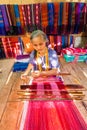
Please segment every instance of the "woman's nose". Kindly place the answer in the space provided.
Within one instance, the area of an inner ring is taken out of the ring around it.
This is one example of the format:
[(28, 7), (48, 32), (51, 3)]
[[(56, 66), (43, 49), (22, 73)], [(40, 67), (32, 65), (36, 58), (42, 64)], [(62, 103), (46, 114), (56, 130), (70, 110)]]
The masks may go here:
[(37, 50), (41, 49), (40, 48), (40, 46), (37, 46)]

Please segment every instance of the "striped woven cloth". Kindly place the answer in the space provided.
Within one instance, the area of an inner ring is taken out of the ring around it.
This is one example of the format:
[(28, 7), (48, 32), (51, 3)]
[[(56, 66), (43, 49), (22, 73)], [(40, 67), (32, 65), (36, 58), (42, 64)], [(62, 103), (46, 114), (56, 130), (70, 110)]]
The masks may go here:
[(5, 27), (3, 18), (1, 8), (0, 10), (0, 35), (6, 35)]
[(6, 11), (6, 6), (4, 5), (0, 5), (0, 7), (2, 14), (4, 22), (6, 32), (8, 32), (10, 29), (10, 25), (8, 19), (8, 17)]
[[(85, 130), (87, 129), (87, 125), (85, 121), (83, 119), (80, 113), (74, 103), (73, 100), (63, 100), (61, 99), (66, 99), (70, 97), (67, 92), (68, 91), (64, 92), (65, 88), (65, 85), (61, 81), (56, 78), (55, 79), (51, 77), (45, 78), (41, 78), (40, 76), (40, 78), (33, 80), (35, 81), (31, 84), (33, 85), (29, 85), (29, 89), (30, 93), (29, 94), (30, 96), (29, 101), (27, 101), (24, 102), (24, 104), (20, 126), (19, 130), (31, 130), (29, 129), (36, 130), (59, 130), (68, 130), (72, 129), (79, 130)], [(27, 100), (28, 100), (28, 93), (27, 94)], [(28, 88), (27, 87), (27, 92), (28, 92)], [(28, 86), (27, 84), (26, 86)], [(23, 87), (22, 85), (21, 87)], [(22, 95), (21, 96), (22, 98)]]

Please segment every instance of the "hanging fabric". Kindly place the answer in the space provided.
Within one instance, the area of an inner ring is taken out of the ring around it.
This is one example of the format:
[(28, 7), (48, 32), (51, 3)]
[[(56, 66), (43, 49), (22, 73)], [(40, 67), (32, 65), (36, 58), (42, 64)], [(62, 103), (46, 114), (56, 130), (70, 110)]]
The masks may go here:
[(16, 23), (18, 34), (21, 34), (22, 33), (21, 28), (20, 16), (19, 12), (18, 5), (14, 5), (14, 9), (16, 21)]
[(12, 5), (8, 5), (8, 11), (9, 11), (12, 24), (10, 31), (11, 35), (17, 35), (18, 33), (17, 27), (16, 24), (16, 19), (14, 10), (14, 6)]
[(3, 45), (1, 39), (0, 40), (0, 59), (5, 58), (5, 55)]
[(32, 28), (32, 23), (33, 25), (32, 20), (32, 6), (30, 5), (26, 5), (27, 11), (28, 24), (28, 31), (31, 32)]
[(58, 22), (58, 34), (61, 35), (62, 23), (63, 10), (64, 3), (60, 2), (59, 10), (59, 14), (58, 17), (59, 15)]
[(18, 5), (19, 10), (20, 20), (22, 32), (23, 35), (24, 33), (24, 20), (23, 16), (22, 5)]
[(68, 35), (70, 33), (71, 27), (72, 14), (72, 4), (70, 3), (68, 3), (68, 7), (69, 5), (68, 10)]
[(54, 3), (54, 30), (53, 34), (58, 34), (58, 17), (59, 7), (59, 3)]
[(49, 3), (47, 4), (48, 10), (48, 26), (47, 33), (53, 34), (51, 33), (53, 33), (54, 23), (54, 4), (53, 3)]
[(62, 38), (62, 48), (66, 48), (66, 36), (63, 35)]
[(62, 18), (63, 16), (62, 21), (62, 27), (61, 31), (62, 29), (61, 33), (62, 35), (67, 34), (68, 22), (68, 12), (69, 14), (68, 9), (69, 5), (68, 7), (69, 4), (68, 3), (64, 3), (63, 10), (63, 14)]
[(4, 22), (1, 9), (0, 10), (0, 35), (6, 35), (5, 26), (4, 27)]
[(23, 14), (24, 27), (24, 31), (28, 30), (27, 29), (27, 21), (25, 9), (25, 5), (23, 5), (21, 6), (22, 10), (21, 10)]
[(41, 6), (41, 22), (43, 31), (46, 33), (46, 31), (48, 24), (48, 12), (47, 3), (42, 3)]
[(84, 11), (83, 9), (84, 13), (84, 30), (83, 28), (84, 32), (87, 32), (87, 3), (85, 3), (84, 6)]
[(75, 21), (75, 3), (71, 3), (71, 11), (72, 9), (71, 14), (71, 26), (70, 33), (74, 33)]
[(7, 15), (6, 10), (6, 6), (4, 5), (0, 5), (0, 7), (2, 14), (5, 27), (6, 32), (8, 32), (10, 29), (10, 27)]
[(75, 24), (74, 33), (78, 33), (79, 26), (80, 16), (80, 3), (76, 3), (75, 6)]
[(54, 36), (53, 35), (49, 35), (49, 39), (50, 45), (49, 44), (50, 48), (54, 49), (55, 44), (54, 41)]
[[(36, 29), (41, 29), (41, 4), (33, 4), (33, 14), (32, 15), (34, 14), (34, 24), (35, 24)], [(33, 16), (32, 16), (33, 17)]]
[(60, 55), (62, 47), (62, 37), (58, 35), (57, 37), (56, 35), (56, 46), (57, 54)]
[(80, 16), (79, 27), (78, 32), (80, 32), (78, 33), (83, 32), (84, 20), (84, 14), (83, 10), (84, 6), (84, 3), (79, 3), (80, 5)]

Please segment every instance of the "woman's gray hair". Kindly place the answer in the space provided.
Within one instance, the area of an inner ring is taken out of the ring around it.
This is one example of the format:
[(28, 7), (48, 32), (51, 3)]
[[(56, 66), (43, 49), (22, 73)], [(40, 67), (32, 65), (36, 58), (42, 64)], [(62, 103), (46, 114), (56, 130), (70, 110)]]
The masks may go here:
[(36, 30), (32, 32), (30, 36), (30, 40), (32, 40), (37, 37), (40, 36), (42, 37), (45, 42), (48, 42), (49, 41), (46, 34), (42, 31), (40, 30)]

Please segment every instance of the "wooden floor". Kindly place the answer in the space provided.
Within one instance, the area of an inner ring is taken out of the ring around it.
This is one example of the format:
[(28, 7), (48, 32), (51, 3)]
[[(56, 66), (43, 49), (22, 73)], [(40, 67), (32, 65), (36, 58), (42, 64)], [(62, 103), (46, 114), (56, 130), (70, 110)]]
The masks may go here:
[[(0, 60), (0, 69), (2, 69), (2, 73), (0, 73), (0, 130), (18, 130), (19, 128), (20, 120), (22, 112), (23, 106), (23, 102), (18, 101), (14, 100), (17, 99), (17, 90), (21, 89), (20, 88), (20, 84), (22, 84), (22, 82), (20, 78), (21, 72), (16, 72), (12, 73), (11, 70), (12, 66), (14, 62), (14, 60), (12, 59), (8, 60)], [(63, 75), (64, 83), (67, 84), (80, 84), (87, 88), (87, 64), (83, 63), (74, 63), (76, 62), (70, 63), (66, 63), (63, 58), (59, 58), (60, 62), (61, 70), (63, 72), (70, 72), (71, 74), (72, 75), (64, 76)], [(85, 121), (87, 122), (87, 91), (84, 91), (85, 95), (84, 102), (86, 106), (86, 109), (84, 106), (82, 101), (74, 101)]]

